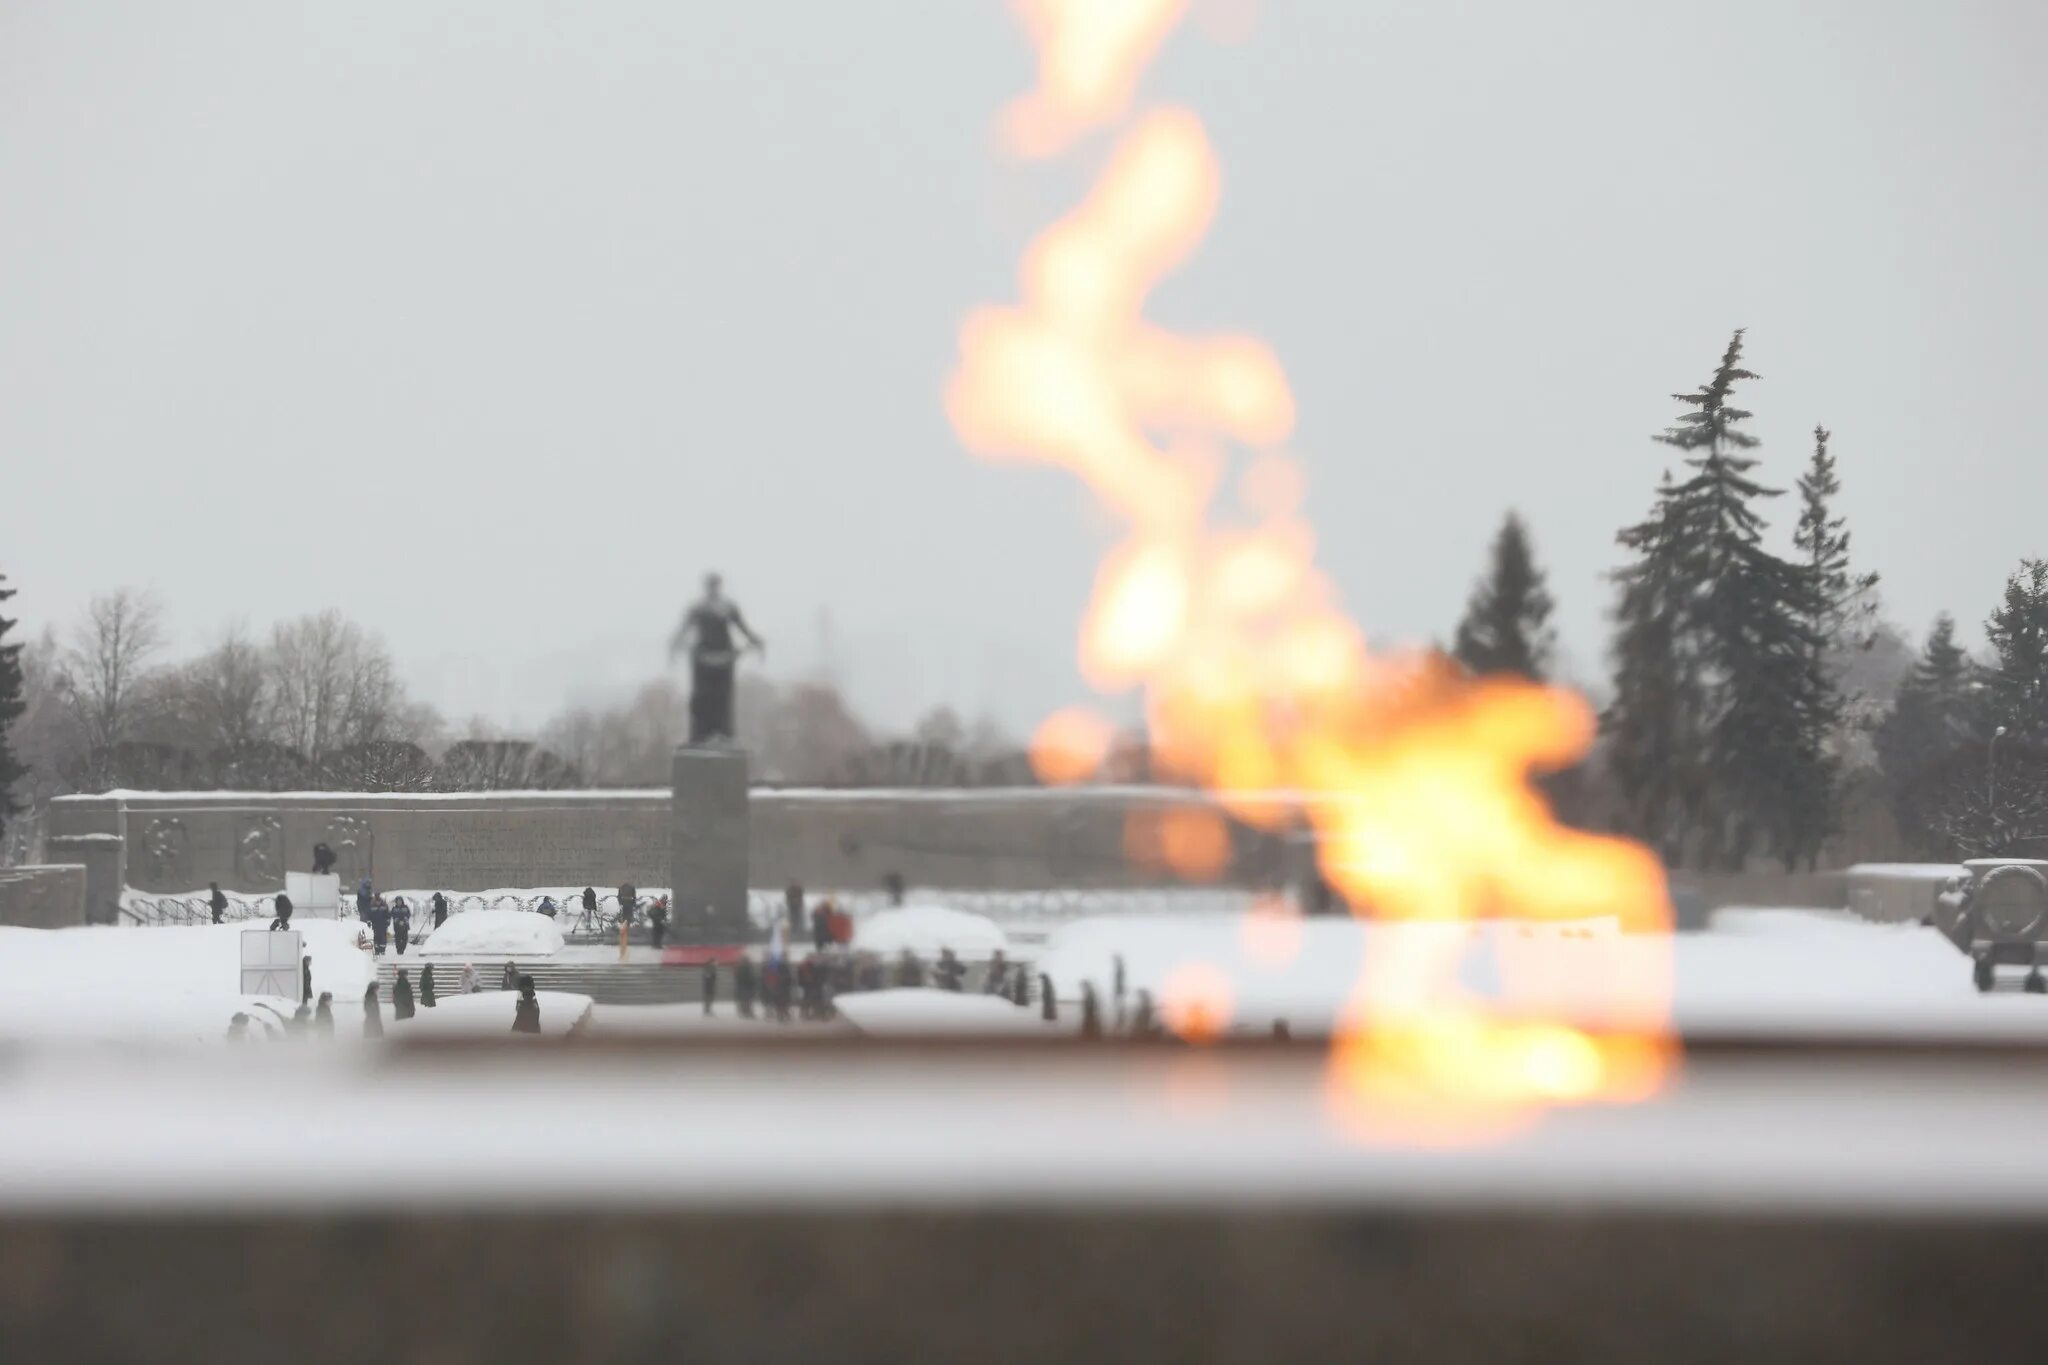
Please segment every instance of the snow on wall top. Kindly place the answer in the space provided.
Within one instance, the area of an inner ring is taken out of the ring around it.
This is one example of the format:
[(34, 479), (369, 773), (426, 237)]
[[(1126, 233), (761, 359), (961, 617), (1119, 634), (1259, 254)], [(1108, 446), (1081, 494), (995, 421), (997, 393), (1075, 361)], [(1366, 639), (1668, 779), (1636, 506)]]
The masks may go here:
[[(116, 789), (101, 793), (80, 793), (52, 798), (63, 803), (108, 800), (136, 802), (229, 803), (286, 801), (377, 800), (443, 802), (627, 800), (668, 801), (671, 788), (512, 790), (433, 792), (297, 791), (167, 791)], [(1049, 787), (924, 788), (845, 788), (752, 786), (750, 796), (756, 799), (845, 802), (879, 801), (1006, 802), (1041, 800), (1164, 800), (1209, 801), (1216, 798), (1198, 788), (1123, 784)], [(1292, 805), (1302, 804), (1310, 798), (1304, 793), (1277, 790), (1234, 793), (1234, 799)]]

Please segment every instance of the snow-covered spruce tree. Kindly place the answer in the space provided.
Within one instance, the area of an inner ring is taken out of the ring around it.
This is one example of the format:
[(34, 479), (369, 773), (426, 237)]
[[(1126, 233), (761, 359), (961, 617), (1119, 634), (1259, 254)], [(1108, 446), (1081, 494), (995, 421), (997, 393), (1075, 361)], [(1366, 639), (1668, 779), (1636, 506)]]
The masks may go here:
[[(16, 786), (29, 772), (19, 759), (10, 745), (10, 730), (26, 709), (25, 680), (21, 657), (21, 642), (6, 643), (6, 635), (18, 622), (0, 615), (0, 836), (4, 836), (7, 822), (23, 809), (15, 794)], [(17, 590), (5, 586), (5, 575), (0, 573), (0, 604), (13, 597)]]
[(1839, 682), (1838, 661), (1868, 638), (1876, 605), (1877, 574), (1850, 570), (1850, 537), (1843, 518), (1834, 514), (1833, 501), (1841, 487), (1827, 429), (1816, 425), (1810, 463), (1798, 482), (1802, 509), (1794, 537), (1797, 565), (1805, 577), (1804, 602), (1797, 603), (1810, 644), (1805, 666), (1802, 752), (1810, 758), (1798, 774), (1804, 782), (1788, 794), (1787, 823), (1779, 832), (1779, 853), (1790, 863), (1815, 861), (1823, 843), (1840, 828), (1841, 754), (1849, 699)]
[(1744, 333), (1737, 329), (1708, 383), (1696, 392), (1673, 396), (1692, 410), (1657, 439), (1684, 452), (1691, 475), (1675, 491), (1695, 549), (1690, 559), (1692, 611), (1710, 695), (1705, 750), (1708, 789), (1704, 857), (1708, 864), (1740, 869), (1760, 847), (1783, 855), (1794, 839), (1800, 812), (1825, 783), (1808, 718), (1814, 706), (1809, 665), (1819, 647), (1808, 625), (1814, 614), (1810, 586), (1799, 566), (1771, 553), (1762, 543), (1763, 518), (1754, 504), (1780, 494), (1754, 479), (1756, 438), (1739, 426), (1753, 414), (1730, 403), (1737, 383), (1758, 377), (1741, 366)]
[(1874, 738), (1889, 803), (1901, 833), (1918, 854), (1943, 856), (1947, 841), (1935, 810), (1936, 775), (1958, 750), (1979, 751), (1985, 740), (1981, 722), (1985, 704), (1977, 689), (1979, 671), (1956, 640), (1954, 619), (1944, 612), (1936, 618), (1920, 653)]
[(1554, 606), (1543, 572), (1535, 563), (1527, 531), (1519, 517), (1510, 510), (1493, 542), (1487, 574), (1472, 592), (1455, 635), (1452, 653), (1468, 670), (1481, 675), (1506, 673), (1538, 681), (1547, 677), (1556, 638), (1549, 622)]
[(1656, 439), (1683, 452), (1687, 476), (1674, 486), (1668, 477), (1651, 518), (1620, 537), (1638, 558), (1618, 575), (1615, 701), (1609, 712), (1610, 759), (1618, 781), (1654, 828), (1647, 833), (1675, 864), (1694, 853), (1707, 866), (1739, 867), (1763, 848), (1787, 857), (1797, 837), (1797, 815), (1823, 783), (1822, 756), (1811, 743), (1811, 661), (1818, 647), (1808, 624), (1815, 614), (1807, 577), (1798, 565), (1766, 550), (1756, 502), (1779, 494), (1754, 479), (1756, 438), (1739, 427), (1752, 415), (1730, 402), (1737, 384), (1758, 377), (1741, 366), (1743, 332), (1736, 331), (1707, 385), (1673, 397), (1691, 409)]
[(1986, 722), (1989, 727), (2005, 726), (2013, 739), (2035, 744), (2048, 743), (2048, 560), (2028, 559), (2009, 577), (2000, 606), (1986, 622), (1986, 633), (1997, 658), (1985, 678)]
[(1651, 846), (1673, 867), (1685, 863), (1706, 790), (1702, 726), (1706, 700), (1692, 619), (1694, 550), (1675, 482), (1666, 473), (1648, 518), (1618, 533), (1618, 541), (1634, 558), (1612, 576), (1618, 589), (1610, 651), (1614, 697), (1602, 716), (1609, 768), (1625, 804), (1619, 824)]

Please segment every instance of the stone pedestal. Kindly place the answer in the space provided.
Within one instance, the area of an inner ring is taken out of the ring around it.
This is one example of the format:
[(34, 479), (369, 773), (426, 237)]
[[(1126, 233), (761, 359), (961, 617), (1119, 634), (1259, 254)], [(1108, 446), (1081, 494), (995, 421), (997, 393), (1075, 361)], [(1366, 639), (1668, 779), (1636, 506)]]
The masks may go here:
[(76, 927), (86, 923), (86, 868), (81, 865), (29, 865), (0, 869), (0, 925), (45, 929)]
[(680, 747), (674, 755), (671, 836), (671, 922), (680, 936), (731, 940), (743, 937), (748, 928), (747, 901), (749, 860), (747, 759), (743, 750)]
[(85, 918), (87, 923), (110, 924), (117, 922), (121, 894), (126, 885), (125, 840), (119, 833), (86, 833), (70, 835), (51, 835), (45, 839), (46, 854), (52, 861), (83, 866), (85, 870)]

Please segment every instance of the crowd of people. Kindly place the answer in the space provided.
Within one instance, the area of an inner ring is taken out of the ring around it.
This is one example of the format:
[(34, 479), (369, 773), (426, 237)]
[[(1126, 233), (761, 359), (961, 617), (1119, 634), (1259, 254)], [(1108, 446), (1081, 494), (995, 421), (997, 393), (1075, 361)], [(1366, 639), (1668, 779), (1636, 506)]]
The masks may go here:
[[(855, 947), (852, 918), (829, 895), (809, 902), (803, 887), (792, 884), (784, 892), (784, 917), (773, 925), (766, 949), (746, 949), (734, 957), (709, 955), (697, 966), (703, 1013), (712, 1014), (725, 994), (740, 1018), (821, 1021), (836, 1017), (835, 999), (857, 992), (926, 987), (957, 993), (973, 990), (1024, 1007), (1037, 1001), (1045, 1018), (1056, 1018), (1058, 1006), (1050, 981), (996, 950), (976, 975), (949, 945), (928, 962), (907, 948), (890, 957)], [(354, 911), (362, 926), (356, 946), (373, 957), (405, 956), (413, 941), (413, 908), (404, 895), (385, 896), (364, 876), (355, 888)], [(617, 888), (617, 922), (622, 950), (635, 919), (643, 916), (653, 947), (664, 948), (669, 926), (669, 898), (663, 894), (644, 901), (629, 882)], [(392, 1018), (406, 1020), (448, 993), (429, 962), (420, 968), (417, 989), (406, 967), (398, 967), (391, 985)], [(497, 985), (516, 994), (513, 1031), (539, 1033), (539, 1006), (533, 978), (507, 961)], [(287, 1028), (332, 1033), (332, 995), (323, 992), (315, 1005), (302, 1004)], [(1122, 966), (1119, 960), (1114, 991), (1118, 1022), (1142, 1031), (1152, 1024), (1151, 1002), (1142, 993), (1127, 1019)], [(363, 996), (364, 1036), (383, 1036), (383, 1002), (374, 981)], [(1079, 997), (1083, 1033), (1101, 1032), (1101, 1012), (1091, 986)], [(482, 987), (476, 967), (465, 962), (460, 968), (452, 994), (472, 994)], [(425, 906), (433, 929), (444, 924), (450, 911), (446, 894), (434, 892)], [(593, 921), (601, 908), (595, 888), (586, 886), (575, 900)], [(288, 896), (278, 894), (273, 929), (289, 929), (292, 907)], [(228, 901), (215, 882), (208, 898), (215, 923), (221, 922)], [(543, 896), (535, 908), (551, 918), (563, 912), (552, 896)], [(246, 1037), (249, 1017), (237, 1014), (229, 1036)], [(304, 998), (312, 1001), (311, 958), (305, 960)], [(903, 903), (901, 880), (890, 878), (891, 903)], [(808, 941), (808, 951), (792, 950)]]

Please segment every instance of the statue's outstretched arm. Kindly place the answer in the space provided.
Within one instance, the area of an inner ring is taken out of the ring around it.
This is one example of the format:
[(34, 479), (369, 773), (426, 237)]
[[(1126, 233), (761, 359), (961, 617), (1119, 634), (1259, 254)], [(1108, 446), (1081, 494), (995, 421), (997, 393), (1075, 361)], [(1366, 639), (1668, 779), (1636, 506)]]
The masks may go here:
[(734, 606), (731, 611), (731, 622), (754, 648), (765, 654), (765, 641), (748, 626), (738, 608)]

